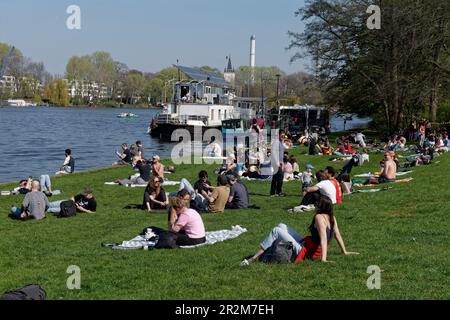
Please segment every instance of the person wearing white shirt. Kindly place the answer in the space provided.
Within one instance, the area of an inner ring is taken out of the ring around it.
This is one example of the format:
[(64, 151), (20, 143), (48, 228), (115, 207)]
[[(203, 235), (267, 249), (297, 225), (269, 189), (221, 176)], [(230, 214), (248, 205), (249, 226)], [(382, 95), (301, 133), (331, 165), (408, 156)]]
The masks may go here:
[(331, 200), (333, 204), (336, 204), (336, 189), (332, 182), (328, 180), (326, 174), (321, 170), (316, 173), (316, 177), (319, 182), (315, 185), (306, 189), (304, 192), (304, 197), (301, 204), (304, 205), (309, 205), (313, 204), (318, 201), (319, 197), (327, 197)]

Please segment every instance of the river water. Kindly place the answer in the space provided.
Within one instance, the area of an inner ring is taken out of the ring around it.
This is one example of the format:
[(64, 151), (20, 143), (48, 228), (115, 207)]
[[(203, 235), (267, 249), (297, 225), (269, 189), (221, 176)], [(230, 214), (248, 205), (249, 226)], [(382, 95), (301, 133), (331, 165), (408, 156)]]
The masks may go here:
[[(158, 110), (152, 109), (141, 109), (81, 108), (62, 108), (32, 107), (22, 108), (0, 107), (0, 182), (15, 181), (32, 176), (37, 177), (41, 174), (47, 173), (53, 175), (59, 168), (64, 160), (64, 152), (66, 148), (72, 149), (72, 153), (76, 161), (76, 172), (94, 168), (109, 166), (116, 160), (115, 150), (120, 150), (121, 143), (131, 144), (140, 139), (144, 145), (146, 159), (156, 154), (169, 158), (173, 144), (161, 142), (157, 139), (152, 138), (146, 133), (149, 123)], [(354, 117), (352, 121), (347, 122), (346, 129), (366, 124), (367, 120)], [(331, 122), (333, 131), (343, 130), (343, 119), (333, 118)], [(122, 112), (131, 112), (139, 116), (138, 118), (122, 119), (116, 116)]]

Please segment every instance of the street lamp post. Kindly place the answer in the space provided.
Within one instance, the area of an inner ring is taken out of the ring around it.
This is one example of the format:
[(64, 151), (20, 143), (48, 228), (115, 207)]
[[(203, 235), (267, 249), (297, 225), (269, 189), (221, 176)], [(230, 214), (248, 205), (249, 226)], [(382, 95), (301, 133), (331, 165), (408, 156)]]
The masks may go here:
[(164, 86), (164, 103), (167, 103), (167, 85), (174, 81), (178, 80), (176, 79), (170, 79), (172, 80), (165, 81)]
[(277, 88), (276, 95), (277, 103), (277, 107), (281, 106), (280, 105), (279, 96), (279, 89), (280, 79), (281, 75), (280, 74), (276, 74), (277, 82)]

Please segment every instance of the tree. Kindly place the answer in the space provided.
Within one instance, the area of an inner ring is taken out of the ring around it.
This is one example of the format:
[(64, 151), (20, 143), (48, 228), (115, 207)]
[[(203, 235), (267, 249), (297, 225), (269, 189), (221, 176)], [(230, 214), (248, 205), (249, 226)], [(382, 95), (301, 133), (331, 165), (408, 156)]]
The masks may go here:
[(69, 100), (68, 90), (68, 86), (66, 81), (62, 79), (58, 79), (53, 81), (47, 85), (44, 91), (44, 95), (45, 99), (49, 101), (51, 104), (64, 107), (69, 105), (70, 101)]
[(127, 103), (132, 104), (136, 103), (140, 99), (143, 92), (144, 87), (145, 83), (145, 79), (142, 72), (135, 70), (131, 70), (126, 76), (124, 80), (124, 95), (126, 98)]
[(240, 66), (236, 71), (236, 85), (238, 92), (243, 96), (260, 97), (262, 93), (267, 97), (276, 96), (277, 84), (277, 74), (282, 78), (285, 74), (280, 68), (276, 66), (264, 67), (256, 67), (253, 69), (248, 66)]
[(105, 84), (110, 87), (112, 86), (116, 77), (116, 73), (117, 71), (116, 66), (116, 62), (112, 58), (110, 54), (106, 52), (98, 51), (100, 52), (95, 52), (90, 56), (90, 60), (93, 67), (93, 80), (99, 83)]
[(149, 79), (148, 88), (151, 97), (162, 102), (166, 102), (164, 100), (165, 97), (170, 102), (173, 95), (173, 84), (178, 78), (178, 69), (174, 67), (168, 67), (161, 70)]
[(70, 81), (74, 80), (83, 81), (88, 81), (93, 80), (95, 71), (94, 66), (89, 56), (84, 56), (80, 57), (76, 56), (72, 56), (69, 60), (66, 66), (66, 72), (65, 77)]
[(322, 97), (319, 85), (316, 80), (314, 76), (304, 72), (298, 72), (286, 76), (280, 79), (280, 95), (287, 97), (298, 97), (299, 103), (319, 105), (322, 103)]

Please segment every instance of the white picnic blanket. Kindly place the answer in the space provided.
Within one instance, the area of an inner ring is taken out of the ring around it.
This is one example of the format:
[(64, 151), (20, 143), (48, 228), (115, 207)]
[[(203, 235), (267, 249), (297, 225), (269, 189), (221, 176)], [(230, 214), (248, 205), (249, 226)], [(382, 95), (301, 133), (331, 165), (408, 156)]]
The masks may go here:
[(223, 230), (208, 232), (206, 232), (206, 241), (205, 243), (193, 246), (181, 246), (181, 248), (194, 248), (214, 244), (218, 242), (222, 242), (226, 240), (233, 239), (240, 236), (242, 234), (248, 231), (246, 230), (248, 229), (242, 227), (238, 225), (234, 226), (233, 225), (231, 230)]
[(392, 189), (392, 187), (387, 187), (385, 188), (369, 189), (361, 190), (357, 190), (351, 193), (371, 193), (375, 192), (384, 191)]
[[(164, 181), (162, 185), (163, 186), (171, 186), (178, 185), (181, 183), (178, 181)], [(133, 184), (130, 186), (131, 188), (142, 187), (144, 188), (148, 185), (146, 184)], [(119, 185), (118, 183), (114, 182), (106, 182), (103, 184), (108, 185)], [(129, 186), (124, 186), (127, 187)]]
[[(213, 244), (238, 237), (243, 233), (247, 232), (247, 229), (240, 227), (242, 226), (236, 225), (238, 226), (232, 226), (232, 230), (223, 230), (208, 232), (206, 232), (206, 242), (195, 246), (183, 246), (179, 248), (194, 248)], [(156, 242), (147, 240), (145, 236), (140, 235), (130, 240), (124, 241), (118, 244), (108, 244), (103, 246), (109, 247), (116, 250), (132, 250), (141, 249), (148, 250), (149, 248), (153, 248), (156, 244)]]

